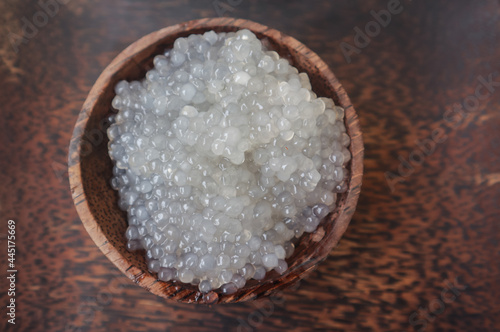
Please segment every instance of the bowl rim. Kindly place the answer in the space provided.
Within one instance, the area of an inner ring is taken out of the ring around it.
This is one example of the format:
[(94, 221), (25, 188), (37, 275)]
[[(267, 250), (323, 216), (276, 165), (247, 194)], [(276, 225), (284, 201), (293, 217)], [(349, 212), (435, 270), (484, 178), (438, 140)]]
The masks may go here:
[[(270, 294), (287, 287), (301, 279), (317, 265), (319, 261), (325, 259), (330, 251), (335, 247), (347, 228), (356, 207), (362, 182), (364, 147), (358, 117), (346, 92), (331, 70), (319, 56), (299, 41), (279, 31), (249, 20), (223, 17), (225, 18), (207, 18), (188, 21), (160, 29), (142, 37), (131, 44), (117, 55), (99, 76), (90, 91), (79, 114), (71, 140), (68, 158), (68, 170), (70, 187), (77, 212), (85, 228), (94, 242), (109, 260), (123, 273), (130, 279), (154, 294), (166, 298), (173, 298), (180, 302), (215, 303), (226, 303), (246, 301)], [(337, 95), (340, 104), (345, 110), (345, 123), (347, 131), (351, 139), (350, 151), (352, 156), (350, 162), (350, 178), (344, 202), (337, 201), (337, 214), (331, 217), (331, 221), (335, 223), (330, 232), (333, 237), (328, 239), (326, 254), (313, 261), (309, 260), (303, 267), (301, 272), (296, 277), (291, 276), (280, 284), (282, 278), (269, 282), (267, 287), (255, 286), (255, 293), (239, 294), (223, 295), (212, 291), (194, 300), (185, 296), (182, 291), (183, 283), (176, 283), (174, 295), (165, 293), (163, 288), (157, 285), (163, 283), (134, 265), (113, 246), (109, 243), (101, 227), (93, 215), (89, 206), (83, 186), (80, 156), (86, 127), (92, 110), (96, 104), (99, 95), (112, 77), (127, 61), (132, 60), (135, 55), (149, 46), (171, 35), (188, 32), (195, 29), (213, 30), (218, 28), (247, 29), (260, 34), (274, 41), (289, 45), (294, 45), (300, 55), (307, 57), (309, 61), (313, 61), (318, 69), (332, 87)]]

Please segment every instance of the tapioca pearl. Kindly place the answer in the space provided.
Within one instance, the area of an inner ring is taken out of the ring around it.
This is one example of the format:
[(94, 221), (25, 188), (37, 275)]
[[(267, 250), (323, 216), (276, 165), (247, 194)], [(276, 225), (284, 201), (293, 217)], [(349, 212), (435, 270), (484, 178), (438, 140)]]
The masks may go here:
[(204, 93), (199, 91), (198, 90), (192, 99), (192, 103), (197, 106), (199, 106), (203, 104), (206, 100), (206, 97)]
[[(158, 259), (162, 258), (165, 254), (163, 249), (160, 245), (156, 244), (154, 244), (151, 248), (151, 254), (154, 259)], [(153, 243), (157, 243), (154, 241), (153, 239)]]
[(195, 233), (193, 231), (187, 230), (183, 230), (181, 234), (180, 243), (184, 246), (190, 245), (195, 241), (196, 237)]
[(151, 249), (155, 244), (153, 239), (152, 236), (148, 235), (146, 235), (140, 239), (142, 247), (147, 250)]
[(212, 289), (217, 289), (221, 287), (222, 285), (218, 277), (207, 277), (209, 278), (205, 280), (208, 280), (210, 282)]
[(118, 82), (114, 89), (116, 94), (118, 95), (122, 94), (126, 94), (130, 90), (130, 86), (129, 82), (123, 80), (119, 82)]
[(291, 92), (291, 89), (289, 84), (286, 81), (282, 81), (278, 83), (278, 90), (281, 95), (286, 95)]
[(146, 262), (147, 264), (150, 260), (154, 259), (152, 257), (152, 255), (150, 250), (146, 250), (146, 254), (145, 256)]
[(325, 162), (323, 162), (321, 166), (319, 171), (323, 178), (333, 178), (334, 176), (334, 174), (333, 174), (336, 168), (334, 164), (329, 161)]
[(140, 221), (136, 218), (139, 222), (141, 224), (137, 226), (137, 229), (141, 238), (148, 234), (146, 227), (144, 226), (142, 221)]
[(154, 57), (153, 64), (155, 68), (159, 71), (164, 71), (168, 69), (169, 65), (168, 59), (163, 55), (158, 55)]
[(250, 92), (256, 93), (260, 92), (264, 89), (264, 85), (262, 81), (255, 77), (253, 77), (249, 79), (247, 83), (247, 87)]
[(221, 250), (226, 254), (231, 256), (234, 255), (235, 245), (234, 243), (226, 241), (222, 241), (220, 245), (221, 246)]
[(175, 253), (179, 246), (179, 241), (171, 239), (167, 239), (162, 245), (165, 252), (165, 253), (170, 254)]
[(200, 230), (200, 237), (204, 239), (206, 243), (211, 242), (213, 236), (217, 230), (216, 226), (214, 225), (212, 221), (208, 220), (204, 220), (201, 225)]
[(244, 244), (240, 244), (242, 245), (237, 245), (235, 248), (235, 254), (238, 256), (245, 258), (249, 256), (251, 252), (250, 248), (246, 245)]
[(136, 200), (139, 196), (137, 192), (129, 191), (125, 193), (122, 198), (123, 198), (124, 202), (129, 206), (131, 206)]
[(194, 273), (190, 270), (185, 268), (178, 271), (178, 277), (180, 281), (186, 283), (190, 283), (192, 282), (194, 278)]
[(140, 235), (136, 226), (129, 226), (127, 229), (126, 233), (125, 235), (128, 240), (134, 240), (139, 239)]
[(271, 269), (276, 268), (274, 267), (278, 266), (278, 260), (277, 256), (273, 253), (269, 253), (271, 254), (266, 254), (262, 256), (262, 262), (264, 267), (270, 270)]
[(305, 230), (304, 231), (304, 227), (306, 226), (298, 224), (300, 225), (296, 225), (295, 229), (294, 230), (295, 237), (300, 238), (303, 234)]
[(184, 116), (187, 118), (192, 118), (197, 116), (198, 115), (198, 111), (197, 108), (194, 107), (189, 105), (185, 105), (181, 110), (180, 115)]
[(260, 237), (256, 236), (252, 236), (250, 240), (249, 240), (247, 244), (252, 252), (258, 250), (260, 247), (262, 241)]
[(199, 289), (202, 293), (206, 293), (212, 290), (212, 286), (209, 280), (202, 280), (199, 285)]
[(139, 221), (138, 220), (135, 216), (129, 216), (129, 224), (130, 226), (134, 226), (139, 227), (140, 225)]
[(254, 274), (253, 279), (257, 280), (261, 280), (264, 279), (265, 276), (267, 271), (266, 271), (265, 267), (261, 266), (257, 267)]
[[(252, 236), (252, 232), (248, 229), (244, 228), (240, 233), (236, 235), (235, 241), (239, 244), (241, 245), (246, 244), (250, 240)], [(243, 227), (243, 222), (242, 225)]]
[(135, 215), (139, 221), (143, 221), (149, 218), (150, 217), (149, 214), (144, 206), (139, 206), (141, 207), (137, 208)]
[(344, 174), (343, 169), (342, 167), (336, 167), (332, 174), (333, 174), (333, 180), (337, 182), (341, 182), (344, 178)]
[(283, 246), (281, 245), (275, 245), (274, 249), (274, 253), (275, 253), (278, 259), (284, 259), (286, 256), (286, 252)]
[(175, 270), (172, 268), (165, 267), (161, 267), (158, 273), (158, 279), (162, 281), (168, 281), (173, 280), (176, 276), (176, 270)]
[(235, 293), (238, 289), (238, 288), (234, 283), (230, 282), (221, 286), (221, 292), (226, 295), (229, 295)]
[(273, 59), (268, 55), (266, 55), (262, 57), (258, 63), (258, 68), (261, 68), (264, 72), (265, 73), (270, 73), (274, 71), (275, 67), (275, 63)]
[(255, 272), (255, 268), (253, 264), (247, 263), (245, 266), (238, 270), (238, 274), (243, 277), (243, 278), (248, 279), (252, 278)]
[(223, 154), (226, 147), (226, 146), (225, 142), (221, 139), (218, 139), (218, 138), (214, 140), (211, 146), (211, 150), (213, 154), (217, 156), (221, 156)]
[(269, 154), (263, 149), (255, 149), (253, 153), (253, 160), (256, 164), (260, 165), (264, 165), (268, 160), (269, 158)]
[[(181, 203), (177, 201), (174, 201), (170, 203), (167, 208), (168, 213), (172, 216), (180, 216), (182, 213), (182, 207)], [(172, 191), (170, 191), (169, 195), (171, 199), (175, 199), (175, 195), (176, 196)]]
[(286, 131), (290, 129), (291, 129), (291, 123), (287, 118), (283, 117), (282, 117), (278, 119), (277, 125), (279, 130), (282, 131)]
[[(327, 118), (327, 122), (328, 120), (329, 125), (333, 125), (336, 123), (337, 119), (337, 114), (333, 109), (329, 108), (326, 108), (324, 114)], [(324, 127), (327, 128), (329, 127)]]
[(256, 252), (252, 252), (249, 256), (248, 258), (250, 263), (256, 266), (257, 266), (262, 264), (262, 256), (260, 253)]
[[(200, 256), (205, 255), (208, 253), (208, 249), (207, 244), (206, 242), (202, 240), (195, 241), (192, 247), (194, 253)], [(201, 264), (201, 261), (200, 262)]]
[(327, 205), (328, 204), (316, 204), (312, 209), (313, 214), (318, 218), (321, 219), (325, 217), (330, 211), (330, 210)]
[(281, 242), (282, 238), (286, 237), (287, 232), (287, 228), (285, 224), (281, 221), (276, 223), (275, 224), (272, 230), (275, 232), (276, 232), (275, 241), (280, 242)]
[(142, 181), (139, 187), (139, 191), (142, 193), (146, 193), (150, 192), (153, 188), (151, 182), (144, 180), (146, 181)]
[(306, 219), (304, 225), (304, 230), (307, 232), (313, 232), (317, 227), (320, 221), (320, 219), (315, 216), (311, 216), (307, 218)]
[(174, 49), (170, 52), (170, 60), (173, 67), (179, 67), (184, 63), (186, 59), (186, 55), (181, 52), (181, 51)]
[(175, 40), (174, 45), (174, 50), (178, 51), (182, 53), (186, 53), (187, 52), (189, 48), (189, 44), (187, 39), (185, 38), (179, 38)]
[[(270, 162), (269, 164), (262, 165), (260, 169), (260, 172), (263, 177), (267, 177), (269, 178), (274, 176), (277, 173), (275, 172), (280, 170), (279, 165), (280, 167), (279, 161), (276, 159), (278, 158), (273, 158)], [(273, 165), (274, 169), (273, 169), (271, 165)]]
[(289, 141), (293, 138), (295, 134), (294, 131), (290, 130), (286, 130), (288, 131), (282, 131), (280, 134), (280, 135), (283, 140), (288, 142)]
[(150, 136), (155, 133), (155, 126), (151, 124), (144, 124), (142, 127), (142, 134), (149, 137)]
[(331, 155), (329, 156), (329, 160), (336, 166), (340, 166), (344, 164), (344, 153), (343, 155), (342, 151), (336, 150), (338, 151), (333, 151)]
[[(234, 74), (233, 75), (233, 79), (235, 83), (240, 85), (247, 86), (248, 83), (251, 77), (247, 72), (243, 71), (239, 71)], [(235, 91), (230, 91), (233, 92)]]
[(227, 203), (224, 211), (229, 217), (236, 218), (240, 215), (244, 208), (245, 204), (244, 200), (237, 198), (230, 198)]
[(257, 219), (263, 218), (262, 219), (270, 218), (272, 213), (272, 210), (271, 206), (268, 202), (264, 201), (260, 201), (255, 205), (254, 210), (254, 218)]
[(218, 211), (223, 211), (225, 210), (227, 205), (227, 201), (225, 197), (221, 196), (217, 196), (213, 198), (212, 198), (210, 202), (211, 202), (210, 205), (213, 210)]
[(351, 159), (351, 153), (348, 149), (344, 148), (343, 150), (342, 148), (342, 152), (344, 156), (344, 165), (350, 161)]
[(276, 240), (278, 237), (278, 236), (277, 232), (273, 229), (272, 228), (267, 230), (262, 234), (262, 238), (265, 240), (271, 241), (271, 242)]
[(192, 270), (194, 268), (198, 265), (198, 263), (199, 259), (197, 255), (193, 253), (187, 253), (183, 255), (182, 260), (183, 258), (185, 268)]
[(241, 139), (241, 135), (239, 129), (235, 127), (228, 127), (224, 129), (222, 133), (221, 138), (228, 146), (237, 146)]
[[(295, 120), (299, 117), (299, 110), (297, 106), (292, 105), (288, 105), (283, 108), (283, 115), (289, 122)], [(296, 125), (295, 124), (294, 129), (297, 129), (301, 127), (301, 125)], [(301, 123), (300, 121), (299, 124)]]
[(283, 224), (289, 229), (293, 230), (298, 222), (299, 221), (295, 218), (295, 215), (291, 216), (286, 216), (283, 220)]
[(286, 254), (286, 256), (285, 256), (287, 259), (292, 256), (294, 251), (295, 247), (293, 243), (289, 241), (287, 241), (284, 243), (284, 247)]
[(285, 273), (288, 268), (288, 265), (286, 261), (282, 259), (279, 259), (278, 262), (277, 266), (274, 269), (277, 273), (281, 275)]
[(236, 285), (236, 287), (240, 288), (244, 287), (245, 283), (246, 283), (246, 279), (240, 275), (238, 274), (233, 274), (232, 280), (230, 281)]
[(231, 267), (234, 269), (239, 269), (243, 267), (246, 263), (246, 259), (242, 257), (235, 255), (231, 257)]
[(221, 253), (220, 244), (216, 242), (211, 242), (207, 244), (207, 249), (208, 253), (216, 257)]
[(179, 194), (181, 198), (189, 198), (191, 196), (192, 188), (191, 186), (187, 185), (179, 187)]
[[(166, 236), (160, 232), (157, 232), (153, 234), (153, 240), (156, 244), (161, 245), (167, 240)], [(160, 226), (159, 228), (161, 229)]]
[(160, 262), (162, 267), (171, 268), (177, 265), (178, 258), (177, 257), (175, 254), (170, 253), (165, 255), (160, 259)]
[(263, 240), (260, 247), (259, 252), (262, 256), (263, 255), (271, 253), (274, 253), (274, 246), (275, 246), (271, 241), (267, 240)]
[(208, 31), (203, 34), (203, 38), (212, 45), (214, 45), (218, 40), (218, 34), (213, 31)]
[(328, 191), (324, 191), (320, 196), (320, 201), (324, 204), (328, 206), (331, 206), (335, 201), (335, 197), (334, 193)]
[(180, 97), (185, 101), (188, 102), (192, 100), (195, 95), (197, 91), (196, 87), (193, 84), (189, 83), (185, 83), (181, 88), (179, 92)]
[(285, 190), (282, 190), (277, 196), (277, 202), (281, 205), (289, 205), (293, 203), (294, 199), (292, 195), (289, 191)]
[(348, 188), (347, 184), (343, 181), (343, 182), (335, 186), (334, 191), (334, 192), (338, 193), (342, 193), (346, 192)]
[(225, 253), (222, 253), (218, 255), (216, 259), (216, 265), (218, 268), (222, 268), (222, 269), (230, 267), (231, 259), (229, 255)]
[(213, 270), (216, 266), (216, 260), (214, 256), (209, 254), (205, 254), (199, 258), (198, 268), (202, 271), (206, 271)]

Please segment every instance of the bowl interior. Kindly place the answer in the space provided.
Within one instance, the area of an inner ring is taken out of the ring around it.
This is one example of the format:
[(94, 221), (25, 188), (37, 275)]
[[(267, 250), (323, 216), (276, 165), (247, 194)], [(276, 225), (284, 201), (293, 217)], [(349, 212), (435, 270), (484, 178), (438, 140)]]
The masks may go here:
[[(347, 226), (354, 211), (361, 183), (362, 163), (362, 143), (357, 118), (349, 99), (333, 74), (318, 56), (296, 40), (277, 31), (249, 21), (221, 18), (192, 21), (160, 30), (142, 38), (127, 48), (105, 69), (92, 89), (84, 105), (77, 123), (70, 148), (69, 165), (70, 181), (76, 207), (85, 227), (103, 253), (125, 274), (140, 285), (157, 295), (185, 302), (212, 303), (238, 302), (265, 296), (291, 285), (306, 275), (337, 243)], [(283, 276), (271, 271), (262, 282), (250, 279), (245, 287), (230, 295), (226, 295), (213, 291), (203, 296), (195, 286), (178, 282), (166, 282), (158, 281), (155, 273), (150, 273), (147, 268), (143, 251), (131, 253), (126, 250), (126, 240), (124, 236), (127, 226), (127, 214), (118, 208), (118, 194), (110, 186), (113, 165), (108, 155), (107, 118), (113, 111), (110, 104), (114, 96), (114, 86), (121, 80), (141, 80), (152, 66), (154, 56), (170, 49), (177, 38), (208, 31), (225, 32), (236, 31), (245, 27), (256, 34), (268, 48), (274, 50), (287, 59), (301, 72), (308, 73), (313, 89), (318, 96), (328, 97), (346, 109), (346, 127), (352, 140), (350, 148), (353, 157), (347, 167), (351, 173), (347, 191), (337, 197), (337, 209), (325, 218), (314, 233), (306, 233), (297, 241), (294, 255), (288, 259), (289, 269)]]

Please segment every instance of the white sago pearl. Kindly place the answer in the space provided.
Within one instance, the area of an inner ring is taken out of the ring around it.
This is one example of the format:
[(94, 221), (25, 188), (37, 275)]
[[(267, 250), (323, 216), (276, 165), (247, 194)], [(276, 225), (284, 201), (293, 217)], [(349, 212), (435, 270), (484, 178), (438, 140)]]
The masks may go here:
[(119, 207), (127, 212), (129, 225), (125, 234), (128, 250), (145, 249), (149, 270), (158, 274), (158, 280), (198, 284), (199, 291), (206, 293), (218, 288), (224, 294), (231, 294), (243, 287), (248, 279), (263, 280), (268, 271), (274, 270), (280, 274), (286, 273), (288, 266), (286, 259), (294, 253), (294, 240), (304, 232), (314, 232), (323, 218), (335, 209), (337, 195), (347, 190), (350, 137), (346, 133), (343, 109), (327, 98), (316, 98), (306, 73), (300, 73), (276, 52), (267, 50), (251, 31), (241, 31), (217, 34), (213, 31), (177, 39), (172, 49), (154, 58), (154, 68), (147, 72), (143, 81), (120, 81), (116, 86), (111, 106), (118, 111), (108, 131), (110, 157), (114, 163), (111, 185), (119, 194)]

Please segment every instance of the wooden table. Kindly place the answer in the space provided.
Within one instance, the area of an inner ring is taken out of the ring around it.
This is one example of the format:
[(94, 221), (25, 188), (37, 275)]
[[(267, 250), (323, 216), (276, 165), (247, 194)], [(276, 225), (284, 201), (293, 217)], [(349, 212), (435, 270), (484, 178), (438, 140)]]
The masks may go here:
[[(1, 23), (0, 153), (1, 301), (0, 330), (30, 331), (277, 331), (314, 329), (356, 331), (500, 331), (500, 323), (500, 61), (500, 7), (498, 1), (411, 1), (407, 0), (361, 1), (252, 1), (248, 0), (186, 1), (99, 1), (60, 0), (62, 4), (44, 9), (34, 1), (9, 1), (0, 3)], [(313, 49), (329, 64), (348, 92), (359, 115), (365, 142), (365, 174), (361, 197), (351, 225), (338, 246), (318, 269), (295, 290), (262, 302), (208, 307), (166, 302), (140, 288), (121, 275), (96, 247), (79, 221), (70, 194), (66, 169), (68, 144), (81, 105), (100, 72), (126, 46), (144, 34), (192, 18), (228, 15), (254, 20), (292, 35)], [(6, 236), (8, 219), (16, 221), (16, 326), (7, 323), (7, 247)]]

